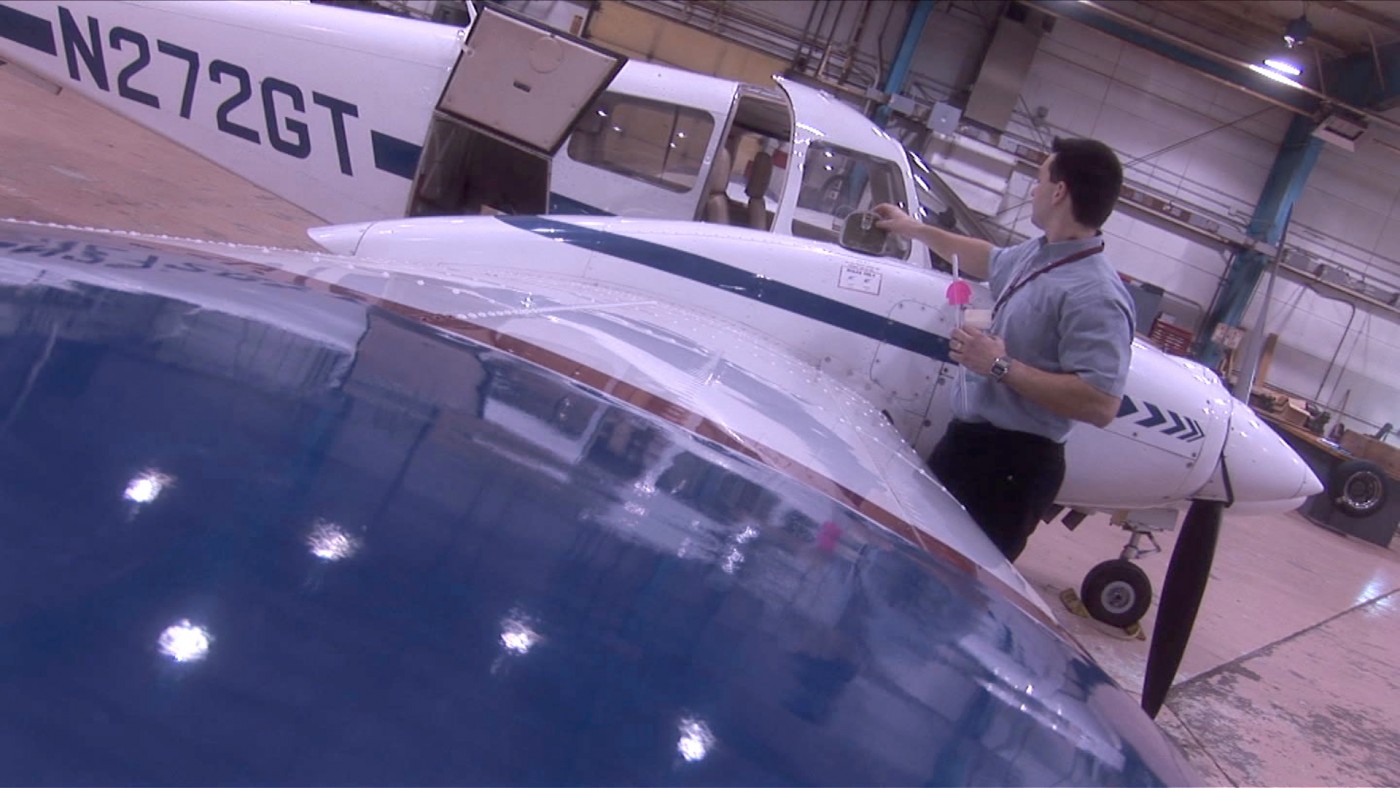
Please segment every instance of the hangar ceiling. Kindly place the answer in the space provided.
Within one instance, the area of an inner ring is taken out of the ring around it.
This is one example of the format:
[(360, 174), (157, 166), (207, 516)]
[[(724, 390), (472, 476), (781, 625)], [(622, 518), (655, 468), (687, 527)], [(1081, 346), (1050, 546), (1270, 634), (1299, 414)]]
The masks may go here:
[[(1348, 107), (1372, 116), (1373, 124), (1388, 130), (1393, 144), (1400, 141), (1400, 119), (1382, 114), (1400, 99), (1400, 2), (1380, 0), (1024, 0), (1029, 5), (1055, 16), (1071, 18), (1169, 57), (1257, 95), (1261, 93), (1256, 76), (1240, 80), (1240, 69), (1247, 67), (1286, 82), (1277, 72), (1261, 68), (1267, 59), (1289, 60), (1302, 71), (1293, 77), (1295, 89), (1278, 92), (1277, 86), (1262, 90), (1298, 113), (1320, 119), (1330, 106)], [(1285, 46), (1284, 32), (1300, 32), (1305, 38), (1291, 49)]]
[(1369, 51), (1373, 40), (1377, 47), (1400, 41), (1400, 4), (1390, 0), (1137, 0), (1137, 2), (1108, 2), (1103, 4), (1115, 8), (1136, 5), (1162, 17), (1213, 32), (1194, 41), (1203, 45), (1222, 38), (1235, 42), (1240, 50), (1229, 54), (1277, 49), (1281, 42), (1281, 34), (1290, 21), (1305, 15), (1313, 29), (1305, 46), (1315, 47), (1324, 59)]

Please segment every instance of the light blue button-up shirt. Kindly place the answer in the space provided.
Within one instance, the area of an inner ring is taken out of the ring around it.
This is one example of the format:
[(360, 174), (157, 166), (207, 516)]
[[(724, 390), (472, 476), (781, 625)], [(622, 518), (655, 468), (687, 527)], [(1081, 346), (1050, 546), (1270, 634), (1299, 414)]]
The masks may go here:
[[(1101, 252), (1059, 267), (1030, 280), (1002, 303), (994, 317), (991, 332), (1004, 340), (1010, 358), (1050, 373), (1072, 373), (1104, 393), (1119, 396), (1126, 385), (1135, 322), (1132, 299), (1122, 281)], [(953, 391), (954, 412), (959, 420), (991, 423), (1001, 428), (1032, 433), (1063, 443), (1073, 426), (1073, 420), (1055, 414), (1015, 393), (1009, 386), (968, 371), (963, 382), (966, 391)], [(1103, 244), (1101, 236), (1048, 244), (1043, 236), (1012, 247), (994, 249), (990, 258), (990, 290), (997, 299), (1016, 283), (1066, 257)]]

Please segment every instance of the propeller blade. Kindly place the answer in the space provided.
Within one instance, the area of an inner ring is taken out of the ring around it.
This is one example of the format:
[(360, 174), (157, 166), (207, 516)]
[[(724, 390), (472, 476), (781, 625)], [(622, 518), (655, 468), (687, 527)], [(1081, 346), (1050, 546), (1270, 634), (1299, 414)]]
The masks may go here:
[(1162, 590), (1154, 635), (1147, 662), (1142, 702), (1143, 709), (1154, 718), (1159, 711), (1180, 665), (1210, 573), (1225, 504), (1214, 501), (1194, 501), (1187, 512), (1171, 558)]

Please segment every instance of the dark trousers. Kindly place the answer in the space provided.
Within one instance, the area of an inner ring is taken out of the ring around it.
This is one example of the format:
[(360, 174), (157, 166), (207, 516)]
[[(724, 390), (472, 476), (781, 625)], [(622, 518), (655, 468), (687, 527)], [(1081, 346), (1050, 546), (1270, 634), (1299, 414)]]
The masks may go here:
[(1041, 436), (998, 428), (989, 424), (954, 421), (931, 454), (927, 465), (1010, 561), (1015, 560), (1025, 548), (1027, 540), (1058, 493), (1065, 474), (1064, 445)]

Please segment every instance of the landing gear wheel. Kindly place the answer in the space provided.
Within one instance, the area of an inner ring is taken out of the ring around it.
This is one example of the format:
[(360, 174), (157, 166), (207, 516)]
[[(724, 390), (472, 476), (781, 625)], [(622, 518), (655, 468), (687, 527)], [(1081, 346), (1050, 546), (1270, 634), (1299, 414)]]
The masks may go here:
[(1097, 564), (1086, 575), (1081, 586), (1081, 598), (1092, 618), (1123, 629), (1138, 622), (1145, 614), (1151, 602), (1152, 594), (1151, 582), (1144, 572), (1136, 565), (1125, 559), (1114, 559)]
[(1330, 478), (1329, 492), (1337, 509), (1352, 517), (1364, 517), (1377, 511), (1384, 505), (1387, 495), (1385, 474), (1381, 468), (1373, 463), (1360, 460), (1349, 460), (1341, 463), (1334, 468)]

